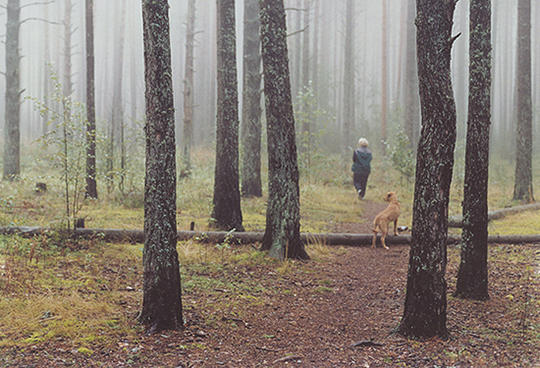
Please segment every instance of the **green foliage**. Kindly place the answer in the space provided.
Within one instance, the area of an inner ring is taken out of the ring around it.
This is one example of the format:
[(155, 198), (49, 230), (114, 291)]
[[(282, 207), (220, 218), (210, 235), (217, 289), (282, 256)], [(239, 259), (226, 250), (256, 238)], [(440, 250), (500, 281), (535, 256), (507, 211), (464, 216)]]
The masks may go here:
[(58, 109), (47, 106), (33, 97), (35, 107), (39, 112), (41, 116), (49, 118), (48, 124), (51, 130), (38, 139), (44, 152), (44, 159), (50, 163), (52, 168), (59, 171), (64, 188), (65, 215), (61, 220), (66, 223), (67, 229), (71, 228), (71, 223), (76, 220), (85, 200), (86, 158), (86, 111), (83, 104), (72, 101), (71, 97), (65, 95), (57, 72), (50, 65), (50, 75), (53, 86), (53, 94), (52, 99), (59, 107)]
[(415, 172), (415, 162), (414, 153), (411, 147), (411, 144), (409, 139), (403, 130), (399, 130), (396, 135), (396, 142), (394, 146), (389, 147), (390, 149), (389, 155), (394, 169), (400, 174), (400, 180), (408, 184), (413, 183)]

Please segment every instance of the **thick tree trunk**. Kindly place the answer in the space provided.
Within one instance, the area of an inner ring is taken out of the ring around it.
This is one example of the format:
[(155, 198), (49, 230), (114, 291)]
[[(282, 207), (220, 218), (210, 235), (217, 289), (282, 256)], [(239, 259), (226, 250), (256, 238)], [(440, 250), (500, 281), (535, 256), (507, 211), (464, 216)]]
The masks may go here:
[(418, 149), (415, 190), (413, 208), (412, 241), (411, 245), (406, 297), (403, 317), (397, 331), (405, 336), (422, 337), (438, 336), (445, 338), (448, 334), (446, 326), (446, 283), (445, 276), (447, 260), (447, 251), (446, 244), (449, 195), (454, 157), (453, 158), (456, 134), (456, 111), (451, 82), (450, 65), (451, 50), (453, 41), (451, 34), (455, 2), (446, 0), (417, 0), (417, 41), (419, 81), (422, 117), (422, 131)]
[(283, 0), (260, 0), (260, 7), (262, 55), (264, 76), (264, 89), (266, 109), (268, 144), (269, 190), (265, 233), (262, 245), (262, 250), (269, 250), (269, 256), (279, 259), (290, 258), (309, 259), (300, 238), (299, 173), (298, 169), (294, 118), (291, 91), (286, 34), (285, 12)]
[(183, 105), (184, 107), (183, 132), (182, 151), (182, 165), (180, 177), (185, 177), (191, 175), (191, 151), (193, 143), (194, 100), (194, 54), (195, 32), (195, 22), (196, 0), (188, 0), (188, 9), (186, 33), (186, 51), (185, 60)]
[(87, 124), (87, 133), (86, 137), (87, 141), (86, 164), (86, 197), (91, 198), (98, 198), (96, 177), (96, 129), (95, 106), (95, 84), (94, 61), (94, 40), (93, 17), (93, 0), (86, 0), (86, 78), (87, 85), (86, 86)]
[(19, 51), (20, 9), (20, 0), (8, 0), (6, 9), (7, 13), (6, 38), (5, 40), (6, 54), (6, 64), (5, 75), (6, 79), (5, 108), (4, 145), (4, 156), (3, 179), (11, 181), (18, 178), (20, 174), (20, 96), (21, 92), (20, 87), (20, 61), (21, 57)]
[(243, 63), (244, 67), (243, 72), (244, 74), (243, 83), (242, 138), (243, 151), (242, 160), (242, 196), (262, 197), (261, 164), (261, 66), (260, 39), (259, 35), (260, 29), (259, 6), (259, 0), (246, 0), (244, 12), (244, 58)]
[(239, 130), (236, 52), (235, 15), (235, 5), (234, 0), (217, 0), (217, 92), (217, 103), (216, 140), (216, 161), (214, 185), (213, 210), (212, 217), (215, 221), (215, 226), (220, 229), (229, 230), (243, 231), (240, 193), (239, 184)]
[[(177, 241), (185, 241), (196, 239), (201, 242), (213, 244), (222, 244), (227, 238), (235, 244), (250, 244), (261, 243), (264, 237), (264, 233), (247, 232), (237, 233), (206, 231), (181, 231), (177, 232)], [(372, 245), (373, 234), (325, 233), (301, 233), (300, 238), (303, 245), (316, 244), (324, 244), (330, 246), (348, 246), (359, 247)], [(144, 243), (144, 231), (131, 229), (106, 229), (76, 228), (73, 232), (73, 237), (98, 238), (108, 242), (121, 242)], [(488, 244), (540, 244), (540, 235), (494, 235), (488, 237)], [(0, 227), (0, 235), (11, 235), (16, 234), (26, 237), (54, 235), (54, 229), (35, 227)], [(407, 245), (411, 243), (411, 235), (394, 236), (390, 235), (385, 240), (386, 245)], [(447, 236), (447, 244), (459, 244), (462, 240), (461, 236)]]
[(489, 144), (489, 134), (491, 119), (491, 104), (490, 100), (491, 80), (491, 0), (471, 0), (470, 11), (470, 55), (468, 121), (464, 194), (463, 205), (463, 227), (461, 251), (461, 261), (454, 296), (464, 298), (482, 300), (488, 299), (488, 269), (487, 265), (488, 227), (488, 206), (487, 202), (488, 190)]
[(532, 96), (531, 92), (532, 88), (531, 75), (531, 0), (518, 0), (518, 39), (517, 94), (517, 129), (516, 152), (515, 182), (513, 199), (525, 201), (527, 203), (534, 202), (532, 182)]
[(168, 11), (169, 7), (167, 0), (142, 0), (144, 41), (146, 97), (146, 168), (145, 191), (145, 220), (144, 224), (145, 240), (143, 259), (144, 268), (143, 303), (139, 321), (149, 327), (151, 333), (166, 329), (177, 329), (183, 327), (179, 264), (177, 251), (176, 206), (176, 177), (174, 103), (173, 95), (170, 40)]

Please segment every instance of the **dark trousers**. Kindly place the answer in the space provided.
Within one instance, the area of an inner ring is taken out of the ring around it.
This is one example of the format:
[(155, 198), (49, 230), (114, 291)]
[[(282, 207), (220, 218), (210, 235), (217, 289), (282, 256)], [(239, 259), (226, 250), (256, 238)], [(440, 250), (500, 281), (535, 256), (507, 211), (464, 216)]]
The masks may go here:
[(361, 198), (365, 196), (367, 182), (369, 175), (369, 173), (365, 174), (353, 173), (353, 179), (355, 188)]

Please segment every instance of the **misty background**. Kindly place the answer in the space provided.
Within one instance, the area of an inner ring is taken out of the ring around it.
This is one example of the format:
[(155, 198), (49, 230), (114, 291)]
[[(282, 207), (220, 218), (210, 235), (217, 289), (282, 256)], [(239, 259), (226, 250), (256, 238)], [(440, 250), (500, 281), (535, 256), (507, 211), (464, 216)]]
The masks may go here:
[[(318, 113), (312, 124), (320, 135), (320, 148), (333, 152), (341, 151), (344, 93), (344, 57), (346, 48), (350, 48), (353, 56), (355, 85), (353, 130), (357, 137), (366, 136), (375, 154), (380, 155), (383, 149), (382, 110), (386, 103), (387, 143), (392, 146), (395, 134), (403, 127), (405, 106), (405, 71), (407, 0), (356, 0), (354, 13), (355, 31), (350, 44), (345, 44), (346, 0), (286, 0), (290, 65), (293, 97), (303, 90), (302, 75), (305, 65), (309, 66), (309, 83), (317, 104)], [(32, 0), (21, 0), (20, 52), (21, 56), (21, 155), (25, 156), (25, 148), (50, 128), (26, 96), (44, 101), (52, 92), (48, 62), (53, 65), (62, 83), (66, 83), (66, 55), (71, 56), (72, 99), (84, 103), (86, 94), (84, 0), (71, 0), (71, 11), (66, 11), (69, 1), (61, 0), (41, 4)], [(98, 130), (106, 133), (113, 113), (113, 104), (122, 104), (122, 123), (128, 127), (142, 124), (144, 112), (144, 73), (142, 35), (141, 2), (132, 0), (94, 0), (96, 114)], [(510, 161), (514, 160), (517, 33), (517, 0), (493, 0), (493, 22), (492, 153)], [(215, 135), (216, 97), (215, 23), (216, 7), (215, 0), (196, 0), (196, 13), (194, 146), (212, 147)], [(459, 141), (465, 139), (468, 92), (468, 1), (460, 0), (457, 5), (454, 21), (454, 34), (462, 33), (453, 46), (452, 67), (454, 92), (457, 108)], [(177, 133), (177, 144), (181, 143), (183, 114), (183, 86), (185, 55), (187, 1), (171, 0), (170, 5), (171, 40)], [(539, 29), (540, 7), (533, 1), (532, 28), (533, 102), (533, 134), (537, 136), (539, 129), (537, 109), (540, 101), (540, 63), (536, 62), (540, 55)], [(242, 79), (243, 0), (236, 1), (238, 77)], [(5, 78), (0, 78), (0, 110), (5, 111)], [(5, 41), (6, 12), (4, 0), (0, 18), (2, 41)], [(115, 98), (115, 82), (121, 74), (121, 99)], [(0, 47), (0, 71), (5, 72), (5, 47)], [(383, 71), (383, 44), (386, 44), (387, 66)], [(66, 49), (66, 32), (69, 28), (71, 47)], [(386, 80), (386, 100), (383, 104), (383, 80)], [(0, 114), (0, 128), (4, 128), (4, 114)], [(238, 87), (241, 94), (242, 83), (239, 79)], [(3, 130), (0, 139), (3, 145)]]

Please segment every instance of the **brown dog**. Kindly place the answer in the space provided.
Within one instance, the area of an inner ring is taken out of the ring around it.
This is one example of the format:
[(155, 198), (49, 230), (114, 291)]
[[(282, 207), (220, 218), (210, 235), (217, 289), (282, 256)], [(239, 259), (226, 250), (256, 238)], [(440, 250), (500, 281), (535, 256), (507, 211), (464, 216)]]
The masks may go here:
[(374, 227), (372, 230), (374, 233), (372, 248), (376, 247), (376, 240), (378, 232), (381, 232), (381, 240), (382, 244), (385, 249), (389, 249), (385, 243), (385, 238), (388, 233), (388, 226), (390, 222), (394, 221), (394, 235), (398, 235), (397, 228), (397, 221), (400, 214), (400, 204), (398, 200), (395, 192), (388, 192), (383, 198), (383, 200), (389, 202), (389, 204), (387, 208), (376, 216), (373, 223)]

